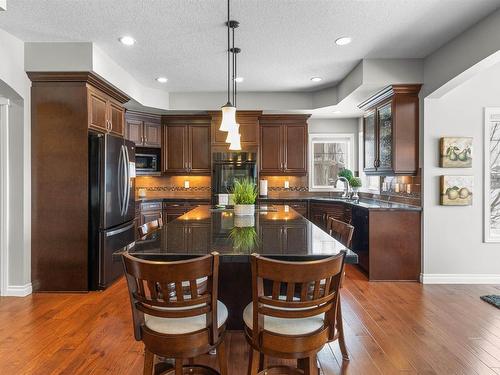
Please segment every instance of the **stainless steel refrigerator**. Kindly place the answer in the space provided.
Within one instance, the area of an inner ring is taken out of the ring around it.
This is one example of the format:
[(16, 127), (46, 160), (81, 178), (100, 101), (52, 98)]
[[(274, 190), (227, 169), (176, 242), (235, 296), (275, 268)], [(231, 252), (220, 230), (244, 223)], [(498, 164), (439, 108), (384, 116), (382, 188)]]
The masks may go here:
[(134, 143), (117, 136), (107, 134), (89, 133), (89, 274), (90, 290), (104, 289), (123, 274), (120, 254), (135, 240), (135, 193), (134, 184), (135, 147)]

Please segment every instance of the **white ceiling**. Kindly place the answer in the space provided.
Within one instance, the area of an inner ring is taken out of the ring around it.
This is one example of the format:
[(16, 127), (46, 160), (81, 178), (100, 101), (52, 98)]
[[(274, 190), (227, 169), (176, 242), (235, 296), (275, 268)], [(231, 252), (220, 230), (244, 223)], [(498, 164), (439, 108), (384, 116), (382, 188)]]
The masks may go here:
[[(309, 91), (336, 84), (363, 58), (422, 58), (500, 6), (500, 0), (232, 0), (232, 18), (237, 19), (241, 25), (236, 34), (238, 46), (242, 48), (239, 60), (239, 71), (246, 81), (238, 87), (245, 91)], [(225, 90), (226, 68), (226, 30), (224, 26), (226, 15), (226, 0), (8, 0), (8, 11), (0, 13), (0, 27), (26, 41), (92, 41), (143, 84), (150, 87), (161, 88), (172, 92)], [(138, 42), (131, 48), (120, 44), (117, 40), (121, 35), (132, 35)], [(336, 46), (333, 40), (344, 35), (353, 37), (352, 44), (342, 47)], [(166, 76), (170, 80), (164, 86), (154, 81), (156, 76)], [(309, 81), (311, 76), (320, 76), (325, 79), (320, 84)]]

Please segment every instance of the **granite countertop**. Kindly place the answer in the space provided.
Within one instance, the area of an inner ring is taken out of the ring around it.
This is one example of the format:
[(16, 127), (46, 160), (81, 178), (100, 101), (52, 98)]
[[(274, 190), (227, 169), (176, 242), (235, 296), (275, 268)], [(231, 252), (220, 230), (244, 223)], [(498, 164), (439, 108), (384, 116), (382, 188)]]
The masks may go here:
[(341, 251), (346, 251), (346, 263), (358, 263), (358, 256), (313, 223), (293, 210), (283, 205), (274, 205), (258, 206), (254, 215), (244, 216), (235, 216), (233, 210), (223, 209), (214, 209), (207, 205), (202, 205), (166, 224), (161, 228), (136, 241), (129, 251), (132, 255), (143, 257), (147, 259), (185, 257), (205, 254), (215, 251), (219, 252), (223, 262), (248, 262), (250, 254), (257, 253), (271, 257), (290, 260), (298, 259), (303, 260), (320, 259), (337, 254)]
[(302, 197), (299, 196), (295, 197), (259, 197), (260, 202), (270, 201), (268, 202), (277, 201), (300, 201), (327, 202), (341, 202), (353, 206), (374, 210), (406, 210), (421, 211), (422, 207), (405, 204), (393, 202), (389, 202), (371, 199), (361, 199), (357, 201), (347, 200), (339, 198), (321, 197), (316, 197), (312, 196), (308, 197)]
[(139, 203), (144, 202), (159, 202), (184, 201), (188, 202), (191, 201), (201, 201), (205, 202), (210, 201), (211, 197), (195, 197), (197, 196), (191, 197), (182, 196), (180, 197), (154, 197), (138, 198), (137, 197), (135, 201)]
[[(289, 197), (260, 197), (257, 199), (261, 202), (286, 201), (297, 201), (320, 202), (341, 202), (349, 205), (372, 210), (404, 210), (421, 211), (422, 207), (394, 202), (390, 202), (371, 199), (361, 199), (357, 201), (346, 200), (341, 198), (317, 196), (291, 196)], [(212, 198), (205, 196), (204, 197), (196, 196), (191, 197), (185, 196), (178, 197), (174, 196), (168, 197), (157, 197), (137, 198), (135, 201), (139, 203), (144, 202), (187, 202), (209, 202)]]

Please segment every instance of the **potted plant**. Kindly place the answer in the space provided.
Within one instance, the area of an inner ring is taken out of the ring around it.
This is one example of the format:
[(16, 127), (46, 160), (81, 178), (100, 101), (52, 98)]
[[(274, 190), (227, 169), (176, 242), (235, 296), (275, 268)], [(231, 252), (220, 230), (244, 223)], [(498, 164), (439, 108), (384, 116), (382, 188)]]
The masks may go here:
[(348, 181), (349, 181), (354, 177), (353, 173), (350, 169), (344, 168), (338, 172), (338, 177), (343, 177)]
[(358, 192), (359, 188), (363, 185), (362, 184), (361, 178), (357, 177), (352, 177), (349, 181), (349, 183), (352, 188), (353, 194), (352, 198), (355, 199), (359, 199)]
[(254, 182), (247, 178), (248, 179), (236, 180), (234, 182), (233, 192), (234, 207), (234, 211), (235, 215), (254, 215), (255, 209), (255, 203), (258, 193), (256, 185)]

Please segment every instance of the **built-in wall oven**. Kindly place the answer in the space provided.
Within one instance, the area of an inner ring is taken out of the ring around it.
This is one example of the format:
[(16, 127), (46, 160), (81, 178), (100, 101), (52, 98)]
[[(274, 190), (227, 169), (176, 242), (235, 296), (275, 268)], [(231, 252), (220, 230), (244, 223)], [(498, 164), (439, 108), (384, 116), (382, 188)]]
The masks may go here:
[(255, 184), (257, 181), (257, 154), (254, 152), (215, 152), (212, 156), (213, 175), (212, 176), (212, 203), (215, 204), (218, 202), (218, 194), (226, 194), (231, 192), (235, 180), (238, 179), (250, 178)]

